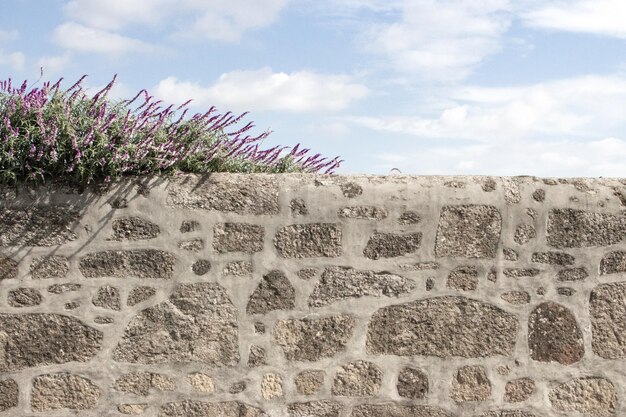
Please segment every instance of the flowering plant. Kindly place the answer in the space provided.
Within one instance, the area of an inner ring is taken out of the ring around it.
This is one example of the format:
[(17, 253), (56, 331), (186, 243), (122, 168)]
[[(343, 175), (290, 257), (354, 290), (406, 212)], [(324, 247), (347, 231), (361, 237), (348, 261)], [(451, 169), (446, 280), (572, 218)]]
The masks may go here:
[(206, 112), (187, 117), (189, 101), (177, 107), (165, 106), (143, 89), (133, 99), (115, 102), (107, 97), (116, 79), (92, 96), (88, 95), (82, 85), (85, 75), (68, 89), (61, 90), (62, 79), (52, 85), (48, 81), (40, 88), (28, 88), (26, 81), (18, 87), (13, 86), (11, 79), (0, 81), (0, 184), (14, 184), (21, 181), (39, 183), (49, 179), (61, 179), (82, 184), (101, 182), (107, 183), (121, 176), (182, 171), (198, 173), (213, 172), (296, 172), (333, 173), (342, 161), (337, 157), (330, 159), (317, 154), (309, 156), (310, 149), (302, 148), (299, 143), (295, 147), (276, 146), (262, 150), (261, 142), (270, 134), (269, 130), (256, 136), (248, 134), (254, 126), (251, 121), (242, 127), (236, 127), (248, 113), (237, 116), (229, 112), (220, 115), (213, 106)]

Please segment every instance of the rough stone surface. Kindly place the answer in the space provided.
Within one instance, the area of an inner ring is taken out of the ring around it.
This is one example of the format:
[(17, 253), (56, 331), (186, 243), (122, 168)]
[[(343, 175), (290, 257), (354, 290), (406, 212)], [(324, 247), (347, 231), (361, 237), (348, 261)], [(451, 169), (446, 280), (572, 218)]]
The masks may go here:
[(115, 361), (124, 362), (150, 364), (174, 362), (198, 362), (216, 366), (235, 366), (239, 361), (237, 312), (223, 287), (215, 283), (202, 282), (190, 284), (182, 284), (178, 286), (167, 301), (141, 311), (128, 323), (122, 339), (114, 350), (112, 356)]
[(11, 259), (6, 257), (0, 256), (0, 281), (7, 279), (14, 279), (18, 277), (18, 263)]
[(288, 405), (288, 417), (339, 417), (343, 407), (340, 403), (333, 401), (313, 401), (301, 403), (292, 403)]
[(358, 196), (362, 194), (363, 190), (361, 186), (356, 183), (352, 182), (348, 182), (340, 185), (340, 188), (343, 195), (348, 198), (353, 198)]
[(420, 355), (443, 357), (453, 356), (475, 358), (499, 355), (507, 356), (512, 353), (517, 335), (518, 323), (516, 316), (490, 304), (463, 297), (442, 296), (381, 308), (373, 315), (368, 327), (367, 342), (367, 351), (372, 354), (381, 354), (407, 356)]
[(152, 239), (158, 236), (160, 232), (160, 227), (156, 224), (148, 220), (134, 216), (126, 217), (115, 219), (112, 224), (113, 234), (112, 240), (122, 241), (123, 240), (143, 240)]
[(298, 277), (301, 279), (306, 280), (310, 280), (316, 276), (318, 272), (318, 269), (314, 268), (303, 268), (297, 272)]
[(541, 271), (536, 268), (506, 268), (502, 271), (504, 275), (510, 278), (517, 278), (534, 277), (539, 275)]
[(626, 358), (626, 282), (599, 284), (591, 293), (589, 304), (589, 309), (592, 327), (591, 332), (592, 336), (591, 343), (593, 351), (596, 355), (606, 359), (621, 359)]
[(179, 242), (178, 245), (179, 248), (190, 252), (199, 252), (204, 249), (205, 245), (204, 241), (203, 239), (195, 238), (197, 239), (192, 239)]
[(47, 290), (49, 293), (58, 295), (61, 294), (78, 291), (82, 286), (81, 284), (69, 283), (65, 283), (63, 284), (54, 284), (48, 287)]
[(557, 274), (557, 280), (562, 282), (575, 281), (581, 281), (586, 279), (589, 275), (587, 271), (583, 266), (579, 268), (572, 268), (560, 270)]
[(17, 382), (15, 380), (8, 378), (10, 379), (0, 379), (0, 412), (6, 411), (17, 406), (19, 401), (19, 390)]
[(487, 400), (491, 395), (492, 388), (489, 379), (483, 366), (464, 366), (458, 370), (452, 381), (450, 396), (453, 400), (458, 402), (481, 401)]
[(0, 208), (0, 246), (42, 246), (46, 247), (60, 245), (77, 239), (77, 234), (72, 230), (79, 217), (79, 210), (69, 206), (34, 206), (27, 208)]
[(321, 307), (339, 301), (351, 298), (358, 298), (366, 296), (383, 297), (381, 296), (393, 297), (410, 292), (416, 286), (413, 282), (401, 276), (385, 272), (362, 271), (347, 267), (327, 267), (322, 274), (319, 282), (315, 287), (309, 298), (308, 303), (310, 307)]
[(413, 399), (421, 399), (425, 398), (429, 390), (429, 384), (427, 375), (422, 370), (408, 367), (404, 367), (399, 373), (396, 387), (399, 396), (404, 398)]
[(248, 314), (265, 314), (274, 310), (287, 310), (292, 309), (295, 305), (295, 289), (282, 271), (274, 270), (265, 275), (255, 290), (250, 297), (246, 310)]
[(282, 350), (287, 360), (304, 361), (316, 361), (323, 358), (331, 357), (344, 350), (348, 341), (352, 336), (355, 325), (355, 318), (346, 314), (315, 319), (304, 318), (300, 319), (278, 320), (272, 332), (272, 339)]
[(0, 314), (0, 372), (11, 372), (33, 367), (74, 362), (86, 362), (92, 359), (99, 351), (102, 343), (103, 333), (86, 325), (76, 318), (57, 314)]
[(335, 257), (342, 255), (342, 230), (340, 225), (331, 223), (310, 223), (308, 224), (296, 224), (283, 227), (276, 234), (274, 238), (274, 244), (279, 254), (285, 258)]
[(79, 410), (85, 410), (94, 408), (98, 402), (102, 393), (100, 388), (93, 383), (88, 379), (81, 376), (68, 373), (54, 373), (38, 376), (33, 379), (33, 385), (31, 393), (31, 405), (33, 410), (37, 412), (51, 411), (60, 409)]
[(535, 389), (535, 381), (530, 378), (520, 378), (510, 381), (508, 381), (505, 387), (504, 401), (510, 403), (514, 403), (521, 402), (525, 401), (529, 399), (533, 393)]
[(514, 241), (519, 245), (524, 245), (526, 244), (536, 237), (536, 230), (533, 225), (525, 224), (521, 224), (516, 227), (514, 237)]
[(558, 287), (557, 290), (557, 294), (561, 295), (562, 296), (569, 296), (567, 297), (574, 295), (576, 292), (576, 290), (572, 288), (566, 287)]
[(185, 220), (181, 223), (180, 230), (179, 228), (180, 233), (190, 233), (195, 232), (201, 229), (201, 227), (199, 222), (194, 220)]
[(437, 257), (495, 258), (502, 226), (502, 219), (499, 211), (495, 206), (479, 205), (462, 205), (458, 206), (444, 206), (441, 210), (435, 245), (435, 253)]
[(600, 265), (600, 274), (604, 275), (608, 274), (625, 273), (626, 271), (626, 251), (615, 251), (607, 254), (602, 258)]
[(478, 271), (476, 267), (472, 266), (460, 266), (451, 271), (447, 279), (447, 287), (450, 288), (465, 291), (471, 291), (476, 290), (478, 283)]
[(148, 407), (148, 403), (135, 403), (133, 404), (119, 404), (117, 408), (120, 413), (128, 415), (136, 415), (143, 414)]
[(214, 236), (213, 247), (217, 252), (222, 253), (234, 252), (253, 253), (263, 250), (263, 243), (265, 230), (263, 226), (241, 223), (225, 223), (214, 226)]
[(549, 301), (539, 305), (530, 313), (528, 324), (528, 342), (531, 358), (537, 361), (546, 362), (557, 362), (564, 365), (569, 365), (581, 360), (585, 351), (582, 333), (572, 312), (562, 305)]
[(538, 189), (534, 191), (532, 195), (533, 199), (538, 202), (542, 202), (545, 200), (546, 194), (545, 190), (541, 189)]
[(134, 288), (129, 292), (127, 300), (127, 306), (133, 306), (137, 304), (145, 301), (153, 297), (156, 293), (156, 289), (152, 287), (144, 286), (140, 286)]
[(159, 417), (268, 417), (263, 411), (257, 408), (237, 401), (215, 402), (208, 402), (189, 400), (184, 401), (167, 403), (161, 407)]
[(574, 256), (563, 252), (535, 252), (532, 256), (531, 261), (537, 263), (549, 264), (563, 266), (570, 266), (574, 264), (575, 260)]
[(245, 381), (234, 382), (229, 388), (228, 392), (232, 394), (237, 394), (242, 392), (246, 390), (247, 386)]
[(55, 255), (51, 256), (47, 256), (36, 258), (33, 261), (30, 267), (31, 274), (33, 279), (65, 278), (69, 270), (69, 264), (66, 257)]
[(114, 250), (91, 253), (81, 258), (79, 265), (79, 269), (84, 276), (88, 278), (110, 277), (119, 278), (139, 278), (162, 279), (171, 279), (173, 274), (173, 268), (176, 258), (171, 254), (162, 250), (148, 249), (141, 249), (139, 250)]
[(251, 345), (249, 350), (249, 354), (247, 363), (248, 367), (252, 368), (262, 366), (267, 364), (266, 359), (266, 353), (264, 348), (260, 346), (255, 345)]
[(385, 219), (389, 215), (386, 209), (381, 207), (371, 206), (351, 206), (341, 208), (338, 212), (338, 216), (343, 218), (356, 219), (379, 220)]
[(626, 217), (615, 216), (610, 214), (591, 212), (573, 209), (552, 209), (549, 214), (547, 226), (547, 243), (551, 246), (559, 248), (575, 248), (601, 246), (605, 246), (615, 244), (623, 240), (626, 235)]
[(195, 262), (194, 262), (192, 266), (192, 270), (195, 275), (201, 276), (207, 274), (210, 270), (212, 266), (210, 261), (205, 259), (200, 259)]
[(226, 276), (242, 276), (251, 275), (253, 272), (253, 267), (252, 262), (246, 261), (231, 261), (224, 266), (223, 273)]
[(175, 207), (232, 212), (240, 214), (271, 215), (279, 213), (278, 194), (278, 184), (277, 177), (269, 175), (227, 174), (229, 175), (212, 175), (207, 178), (192, 175), (176, 177), (169, 185), (167, 200), (168, 205)]
[(501, 299), (513, 305), (521, 305), (528, 304), (531, 298), (528, 292), (524, 291), (509, 291), (501, 294)]
[(294, 382), (298, 393), (304, 395), (312, 395), (317, 393), (322, 387), (326, 374), (323, 370), (308, 370), (300, 372), (294, 379)]
[(174, 381), (166, 375), (149, 372), (136, 372), (123, 375), (115, 381), (114, 389), (121, 392), (129, 393), (141, 396), (145, 396), (149, 395), (151, 391), (173, 391), (176, 387)]
[(347, 364), (339, 368), (336, 373), (333, 381), (332, 394), (339, 396), (364, 397), (375, 396), (379, 392), (382, 381), (383, 372), (378, 366), (371, 362), (359, 360)]
[(515, 250), (508, 248), (503, 248), (503, 256), (505, 260), (510, 261), (517, 261), (519, 257), (519, 255)]
[(364, 405), (358, 405), (354, 407), (352, 412), (351, 417), (452, 417), (454, 415), (438, 407), (423, 405), (377, 404), (366, 404)]
[(273, 373), (268, 373), (263, 375), (261, 382), (261, 393), (262, 397), (266, 400), (271, 400), (278, 397), (282, 397), (284, 393), (283, 390), (283, 383), (282, 378), (279, 374)]
[(407, 211), (402, 213), (398, 219), (398, 223), (402, 225), (408, 225), (417, 224), (421, 221), (421, 217), (417, 212), (411, 211)]
[(114, 323), (114, 319), (110, 317), (104, 316), (98, 316), (94, 318), (94, 323), (99, 324), (110, 324)]
[(192, 387), (195, 391), (205, 393), (213, 393), (215, 390), (215, 385), (214, 381), (212, 377), (206, 374), (202, 373), (192, 373), (187, 376), (187, 380)]
[(292, 199), (290, 202), (290, 206), (291, 212), (293, 216), (304, 216), (309, 214), (309, 213), (304, 200), (302, 199)]
[(107, 285), (99, 288), (93, 298), (92, 302), (94, 306), (117, 311), (121, 310), (121, 300), (119, 290), (115, 287)]
[(582, 413), (589, 416), (611, 416), (615, 414), (615, 410), (617, 403), (617, 396), (615, 387), (613, 383), (605, 378), (593, 377), (585, 377), (571, 380), (555, 387), (549, 393), (549, 399), (554, 409), (563, 412), (575, 412)]
[(482, 414), (478, 417), (543, 417), (541, 416), (530, 412), (519, 410), (497, 410), (493, 411), (489, 411)]
[(8, 292), (8, 303), (10, 306), (19, 308), (22, 307), (31, 307), (36, 306), (42, 303), (43, 298), (38, 290), (31, 288), (17, 288), (19, 289), (12, 290)]
[(422, 233), (399, 234), (395, 233), (387, 233), (375, 232), (368, 241), (363, 253), (365, 257), (371, 259), (390, 258), (402, 256), (416, 252), (419, 249), (422, 238)]

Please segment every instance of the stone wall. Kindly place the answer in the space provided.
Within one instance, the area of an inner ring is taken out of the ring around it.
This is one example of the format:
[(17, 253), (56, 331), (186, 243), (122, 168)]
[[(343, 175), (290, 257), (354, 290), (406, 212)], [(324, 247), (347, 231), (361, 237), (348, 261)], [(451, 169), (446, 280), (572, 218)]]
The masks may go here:
[(53, 186), (37, 189), (3, 190), (0, 203), (0, 416), (113, 416), (134, 415), (172, 417), (463, 417), (626, 416), (626, 180), (457, 177), (250, 175), (228, 174), (128, 181), (98, 193)]

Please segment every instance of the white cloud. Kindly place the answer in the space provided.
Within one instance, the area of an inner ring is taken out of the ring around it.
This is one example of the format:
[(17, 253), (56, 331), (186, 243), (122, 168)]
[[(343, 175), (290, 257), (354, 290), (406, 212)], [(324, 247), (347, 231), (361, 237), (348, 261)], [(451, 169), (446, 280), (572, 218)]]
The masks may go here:
[(236, 71), (223, 74), (211, 87), (204, 87), (195, 83), (182, 81), (170, 76), (162, 81), (152, 90), (157, 96), (169, 102), (180, 103), (193, 98), (196, 106), (207, 106), (214, 105), (235, 111), (257, 111), (270, 110), (293, 112), (338, 111), (347, 108), (352, 101), (367, 97), (368, 89), (364, 86), (354, 82), (346, 75), (326, 75), (303, 71), (289, 74), (281, 72), (275, 73), (268, 68), (252, 71)]
[(60, 73), (67, 67), (70, 62), (72, 57), (71, 53), (66, 53), (62, 55), (48, 56), (44, 56), (40, 58), (37, 62), (37, 68), (43, 68), (44, 75), (48, 76), (55, 75)]
[(14, 30), (9, 31), (1, 30), (0, 31), (0, 42), (5, 42), (12, 41), (17, 39), (19, 35), (18, 31)]
[(25, 66), (25, 56), (22, 52), (18, 52), (6, 53), (0, 49), (0, 66), (4, 65), (8, 66), (17, 71), (23, 71)]
[(155, 49), (152, 45), (141, 41), (103, 30), (91, 28), (74, 22), (68, 22), (57, 27), (53, 34), (54, 41), (60, 46), (66, 49), (79, 52), (87, 52), (109, 54), (119, 54), (131, 52), (149, 52)]
[(167, 16), (168, 9), (173, 2), (166, 0), (73, 0), (65, 5), (65, 10), (70, 17), (83, 23), (91, 27), (108, 30), (115, 30), (123, 28), (130, 25), (145, 24), (154, 24), (160, 21)]
[(536, 27), (574, 32), (590, 33), (626, 39), (626, 2), (622, 0), (568, 0), (564, 1), (548, 2), (539, 7), (522, 15), (527, 25)]

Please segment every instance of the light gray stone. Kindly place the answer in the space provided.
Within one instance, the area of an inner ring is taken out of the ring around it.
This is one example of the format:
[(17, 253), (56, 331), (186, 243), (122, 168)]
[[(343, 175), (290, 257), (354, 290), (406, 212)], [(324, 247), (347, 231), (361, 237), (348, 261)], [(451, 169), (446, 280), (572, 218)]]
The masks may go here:
[(0, 412), (6, 411), (17, 406), (19, 402), (19, 390), (17, 382), (14, 380), (9, 378), (0, 380)]
[(145, 301), (153, 297), (156, 293), (156, 289), (152, 287), (144, 286), (140, 286), (134, 288), (129, 292), (127, 300), (127, 306), (133, 306), (137, 304)]
[(481, 205), (460, 205), (458, 206), (444, 206), (441, 210), (435, 245), (435, 253), (437, 257), (491, 258), (495, 258), (500, 237), (502, 220), (499, 210), (495, 206)]
[(486, 401), (491, 395), (492, 387), (489, 379), (483, 366), (475, 365), (470, 366), (465, 366), (459, 369), (453, 379), (451, 389), (450, 395), (453, 400), (457, 402), (463, 402)]
[(269, 417), (260, 409), (237, 401), (215, 402), (207, 402), (192, 400), (186, 400), (179, 402), (172, 402), (164, 404), (160, 410), (159, 417)]
[(356, 405), (351, 413), (351, 417), (454, 417), (454, 415), (438, 407), (426, 405), (383, 404), (365, 404), (363, 405)]
[(336, 372), (332, 388), (332, 395), (356, 397), (370, 397), (378, 394), (382, 382), (383, 372), (378, 366), (371, 362), (361, 360), (357, 360), (340, 367)]
[(129, 216), (116, 219), (112, 221), (113, 237), (110, 239), (119, 241), (128, 240), (134, 241), (137, 240), (146, 240), (156, 238), (160, 233), (160, 229), (158, 225), (148, 220), (135, 216)]
[(613, 383), (605, 378), (597, 377), (585, 377), (573, 379), (557, 386), (550, 391), (548, 397), (550, 402), (555, 410), (563, 412), (574, 412), (581, 413), (587, 416), (601, 417), (615, 415), (617, 403), (617, 395), (615, 387)]
[(421, 399), (425, 398), (429, 390), (429, 384), (427, 374), (419, 369), (408, 367), (404, 367), (399, 373), (396, 387), (399, 396), (404, 398), (413, 399)]
[(121, 311), (121, 299), (119, 290), (115, 287), (107, 285), (108, 286), (103, 286), (98, 289), (92, 300), (93, 305), (97, 307), (108, 309), (116, 311)]
[(388, 211), (384, 207), (368, 206), (350, 206), (341, 208), (338, 212), (338, 216), (341, 217), (351, 219), (380, 220), (385, 219), (388, 215)]
[(264, 235), (265, 231), (264, 226), (242, 223), (224, 223), (215, 225), (214, 232), (213, 248), (219, 253), (240, 252), (252, 254), (263, 250)]
[(171, 279), (173, 275), (173, 269), (176, 258), (170, 253), (164, 251), (153, 249), (141, 249), (137, 250), (113, 250), (91, 253), (82, 257), (79, 264), (79, 268), (84, 277), (91, 278), (109, 277), (120, 278), (139, 278), (162, 279)]
[(116, 380), (114, 384), (114, 390), (122, 392), (129, 393), (141, 396), (146, 396), (153, 392), (173, 391), (176, 387), (175, 382), (169, 377), (162, 374), (150, 372), (131, 372), (123, 375)]
[(472, 291), (477, 289), (478, 285), (478, 269), (474, 266), (460, 266), (451, 271), (448, 276), (446, 284), (448, 288), (460, 290), (465, 291)]
[(100, 388), (86, 378), (68, 373), (52, 373), (38, 376), (33, 379), (33, 385), (31, 393), (31, 406), (34, 411), (38, 412), (51, 411), (63, 409), (74, 410), (85, 410), (92, 409), (97, 405), (102, 393)]
[(339, 417), (343, 407), (340, 403), (333, 401), (321, 400), (319, 401), (314, 401), (299, 403), (292, 403), (288, 405), (288, 417)]
[(274, 238), (274, 244), (280, 256), (287, 258), (335, 257), (342, 255), (342, 230), (340, 225), (331, 223), (310, 223), (308, 224), (296, 224), (283, 227), (276, 234)]
[(618, 283), (610, 283), (598, 285), (591, 293), (590, 297), (589, 306), (591, 322), (592, 327), (591, 332), (592, 337), (591, 343), (594, 354), (606, 359), (622, 359), (626, 357), (626, 282), (620, 282)]

